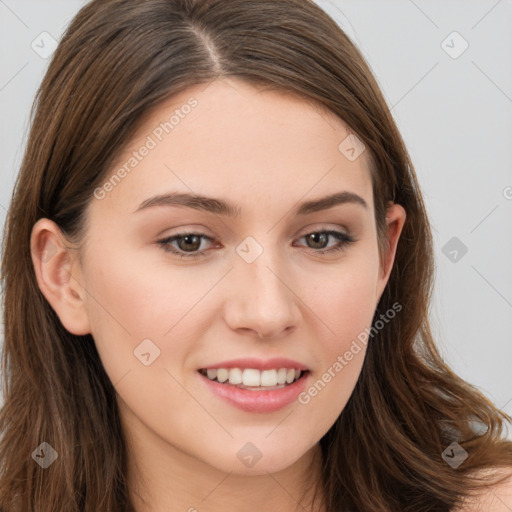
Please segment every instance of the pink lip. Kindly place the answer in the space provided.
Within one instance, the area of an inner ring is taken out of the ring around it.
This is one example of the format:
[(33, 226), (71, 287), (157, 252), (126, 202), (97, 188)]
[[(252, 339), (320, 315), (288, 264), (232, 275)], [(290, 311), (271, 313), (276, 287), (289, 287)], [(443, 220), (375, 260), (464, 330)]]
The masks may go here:
[[(269, 413), (279, 410), (296, 401), (298, 396), (304, 389), (309, 377), (309, 372), (302, 374), (298, 380), (291, 384), (279, 389), (266, 391), (256, 391), (238, 388), (230, 385), (211, 380), (207, 377), (198, 372), (198, 374), (213, 393), (228, 403), (244, 411), (254, 413)], [(285, 365), (280, 367), (287, 367)]]
[(237, 368), (246, 369), (246, 368), (262, 370), (266, 370), (283, 368), (300, 370), (304, 371), (308, 370), (308, 367), (296, 361), (285, 358), (273, 358), (266, 360), (262, 360), (254, 358), (242, 358), (234, 360), (226, 361), (206, 366), (201, 369)]

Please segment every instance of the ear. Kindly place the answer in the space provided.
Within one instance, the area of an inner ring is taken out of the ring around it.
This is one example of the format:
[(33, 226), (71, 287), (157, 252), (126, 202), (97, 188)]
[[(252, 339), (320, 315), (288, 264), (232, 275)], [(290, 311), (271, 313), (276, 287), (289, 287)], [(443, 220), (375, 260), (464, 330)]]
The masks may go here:
[(56, 313), (64, 327), (71, 333), (77, 335), (83, 335), (91, 333), (85, 302), (86, 294), (82, 286), (82, 272), (77, 250), (70, 245), (55, 222), (43, 217), (34, 224), (31, 235), (31, 255), (38, 284), (41, 291)]
[(387, 249), (384, 254), (380, 264), (379, 277), (377, 283), (377, 303), (379, 302), (392, 270), (399, 238), (406, 220), (406, 214), (405, 210), (400, 204), (388, 203), (386, 216), (387, 232)]

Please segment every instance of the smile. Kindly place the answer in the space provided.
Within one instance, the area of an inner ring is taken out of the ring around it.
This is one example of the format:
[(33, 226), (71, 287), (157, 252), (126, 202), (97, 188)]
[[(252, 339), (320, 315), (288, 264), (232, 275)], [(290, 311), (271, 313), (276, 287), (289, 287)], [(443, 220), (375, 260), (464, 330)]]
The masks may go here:
[(200, 373), (213, 381), (227, 384), (244, 389), (262, 390), (267, 389), (279, 389), (296, 381), (300, 378), (302, 372), (300, 369), (286, 368), (270, 369), (261, 371), (253, 368), (210, 368), (208, 369), (201, 369)]

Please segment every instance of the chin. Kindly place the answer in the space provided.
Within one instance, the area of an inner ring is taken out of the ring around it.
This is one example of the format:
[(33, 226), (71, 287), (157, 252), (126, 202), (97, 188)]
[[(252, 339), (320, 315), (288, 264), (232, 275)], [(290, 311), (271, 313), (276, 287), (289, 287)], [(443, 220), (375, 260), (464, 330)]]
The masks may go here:
[(305, 454), (297, 452), (297, 445), (279, 449), (278, 446), (268, 446), (259, 450), (255, 448), (256, 442), (252, 445), (249, 440), (248, 442), (240, 443), (240, 449), (238, 446), (231, 457), (219, 457), (210, 462), (215, 462), (213, 465), (222, 471), (235, 474), (257, 476), (280, 472), (291, 466)]

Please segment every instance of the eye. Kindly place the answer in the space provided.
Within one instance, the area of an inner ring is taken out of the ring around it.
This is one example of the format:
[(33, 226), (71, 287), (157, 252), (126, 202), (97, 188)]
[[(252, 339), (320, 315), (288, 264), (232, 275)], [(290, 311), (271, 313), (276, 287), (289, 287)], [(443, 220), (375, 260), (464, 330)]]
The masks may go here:
[[(202, 239), (212, 241), (212, 238), (202, 233), (182, 233), (157, 241), (164, 251), (172, 253), (184, 258), (193, 257), (204, 256), (204, 250), (197, 252), (201, 246)], [(178, 250), (169, 244), (177, 241)]]
[[(168, 237), (157, 242), (165, 252), (169, 252), (183, 258), (192, 258), (205, 256), (205, 249), (200, 250), (202, 240), (213, 242), (212, 238), (202, 233), (181, 233)], [(334, 230), (328, 230), (326, 231), (315, 231), (302, 236), (299, 240), (303, 238), (315, 246), (310, 248), (317, 254), (333, 253), (344, 249), (356, 240), (352, 236), (343, 232)], [(328, 242), (330, 237), (335, 238), (339, 242), (335, 245), (326, 249), (325, 243)], [(173, 243), (177, 243), (177, 247), (172, 245)]]
[[(350, 235), (340, 231), (334, 230), (329, 230), (327, 231), (317, 231), (306, 234), (301, 237), (312, 243), (315, 247), (311, 247), (314, 249), (318, 249), (319, 244), (322, 249), (313, 251), (318, 254), (322, 254), (335, 252), (343, 250), (356, 240)], [(338, 240), (337, 244), (329, 248), (325, 249), (325, 244), (329, 239), (329, 237), (333, 237)]]

